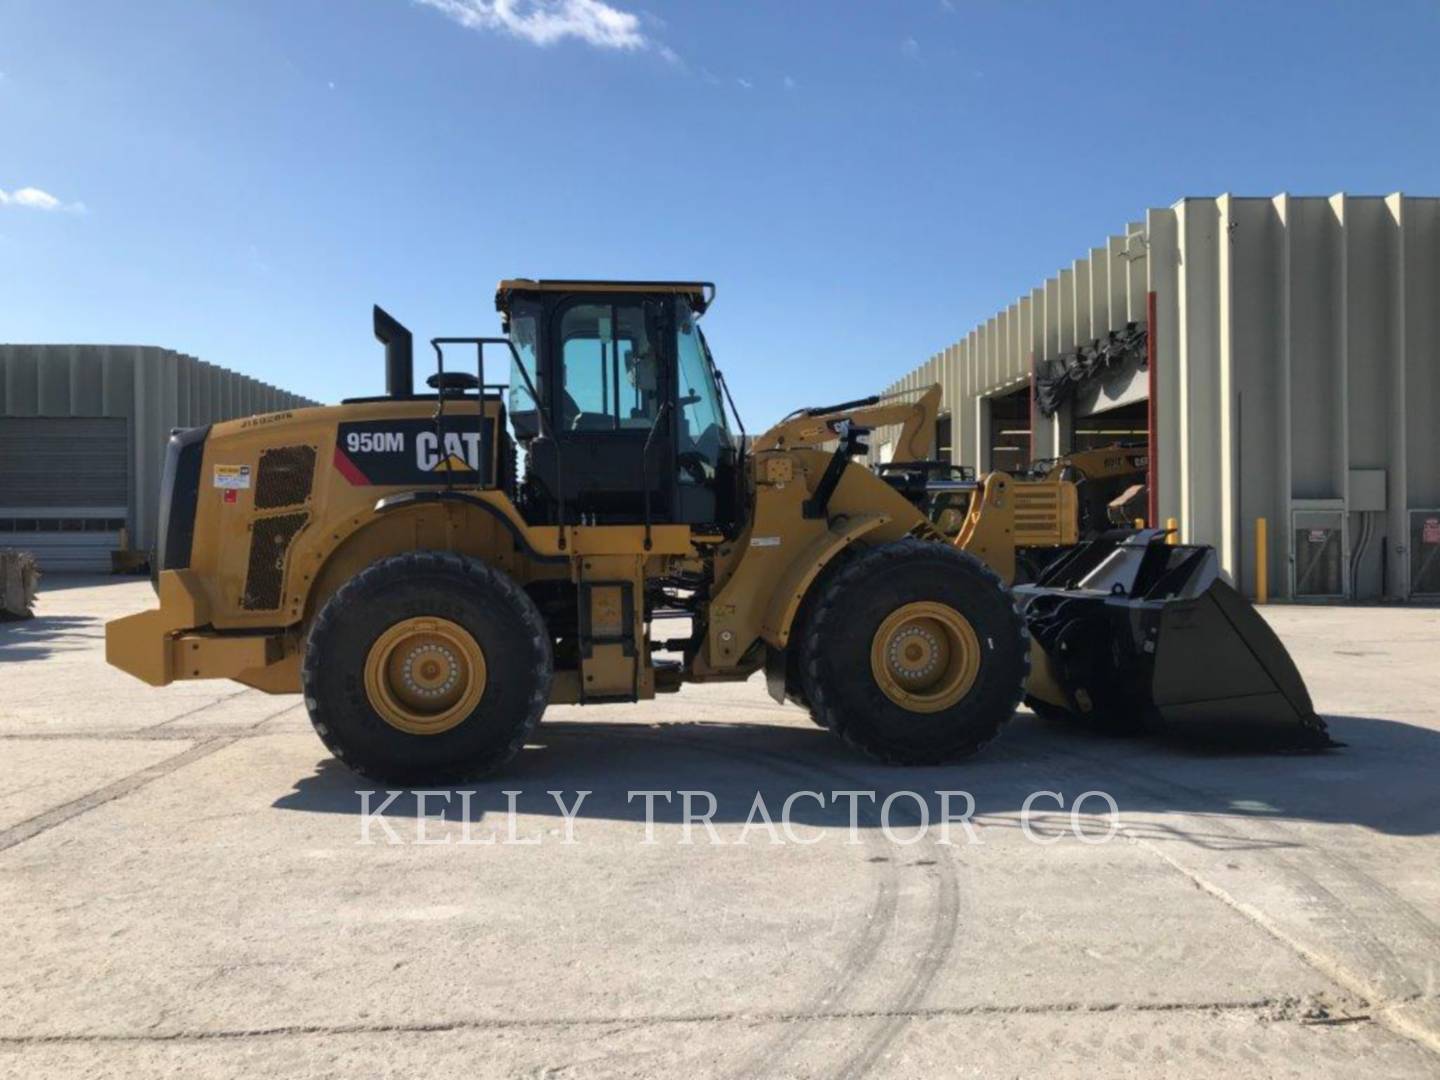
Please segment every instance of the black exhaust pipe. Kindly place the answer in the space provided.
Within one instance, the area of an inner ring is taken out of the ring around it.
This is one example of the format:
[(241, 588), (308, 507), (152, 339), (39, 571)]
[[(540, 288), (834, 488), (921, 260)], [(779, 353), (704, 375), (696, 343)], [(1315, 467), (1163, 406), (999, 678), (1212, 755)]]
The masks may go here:
[(402, 324), (377, 305), (373, 309), (374, 335), (385, 347), (386, 381), (386, 394), (392, 397), (408, 397), (413, 395), (413, 341), (411, 332)]

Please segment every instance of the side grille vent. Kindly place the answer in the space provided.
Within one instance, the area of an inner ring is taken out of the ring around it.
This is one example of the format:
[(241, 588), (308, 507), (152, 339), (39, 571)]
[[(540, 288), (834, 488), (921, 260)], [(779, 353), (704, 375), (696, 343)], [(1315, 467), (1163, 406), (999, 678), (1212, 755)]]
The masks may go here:
[(1014, 481), (1011, 485), (1014, 515), (1014, 542), (1019, 546), (1059, 546), (1076, 542), (1075, 525), (1078, 516), (1075, 488), (1050, 481)]
[(301, 512), (257, 519), (253, 526), (246, 581), (242, 605), (246, 610), (276, 610), (281, 604), (285, 565), (288, 552), (295, 537), (308, 523), (308, 513)]
[(262, 510), (303, 504), (311, 493), (317, 453), (313, 446), (300, 445), (275, 448), (264, 451), (259, 459), (255, 498), (255, 509)]

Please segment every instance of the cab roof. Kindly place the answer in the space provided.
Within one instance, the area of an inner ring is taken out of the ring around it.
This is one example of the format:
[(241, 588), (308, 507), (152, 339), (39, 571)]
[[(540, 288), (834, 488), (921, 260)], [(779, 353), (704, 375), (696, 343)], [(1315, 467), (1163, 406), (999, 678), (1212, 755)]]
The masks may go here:
[(716, 289), (713, 282), (584, 280), (574, 279), (537, 279), (503, 279), (497, 287), (495, 302), (497, 310), (508, 315), (511, 300), (514, 295), (550, 292), (581, 293), (652, 293), (685, 295), (696, 313), (703, 313), (714, 300)]

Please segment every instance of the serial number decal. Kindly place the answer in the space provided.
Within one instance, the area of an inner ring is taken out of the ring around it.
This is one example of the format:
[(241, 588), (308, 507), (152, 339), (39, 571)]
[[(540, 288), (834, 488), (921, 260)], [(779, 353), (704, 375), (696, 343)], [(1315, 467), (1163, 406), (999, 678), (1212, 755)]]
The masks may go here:
[(274, 423), (292, 418), (294, 413), (290, 411), (284, 411), (246, 418), (241, 423), (242, 429), (246, 429)]
[(424, 418), (347, 422), (339, 425), (335, 450), (335, 467), (353, 486), (420, 485), (445, 483), (474, 484), (479, 482), (483, 449), (493, 445), (494, 422), (486, 418), (483, 436), (473, 417), (446, 418), (444, 432), (437, 431), (434, 420)]

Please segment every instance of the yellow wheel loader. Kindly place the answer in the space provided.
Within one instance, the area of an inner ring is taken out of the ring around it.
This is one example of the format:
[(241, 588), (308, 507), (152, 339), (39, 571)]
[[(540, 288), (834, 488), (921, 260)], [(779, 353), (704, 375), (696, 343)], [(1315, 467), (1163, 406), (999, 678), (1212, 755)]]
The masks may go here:
[[(1070, 547), (1082, 540), (1091, 540), (1116, 527), (1128, 527), (1138, 518), (1144, 518), (1148, 449), (1142, 444), (1116, 444), (1037, 461), (1008, 477), (1020, 522), (1032, 526), (1014, 542), (1014, 580), (1031, 582)], [(972, 494), (983, 486), (970, 467), (930, 460), (913, 462), (886, 462), (876, 466), (877, 473), (920, 504), (938, 531), (965, 547), (968, 541), (962, 535)]]
[(1116, 443), (1106, 446), (1071, 452), (1060, 457), (1033, 462), (1023, 474), (1025, 479), (1035, 481), (1064, 481), (1074, 484), (1077, 490), (1078, 530), (1082, 538), (1091, 539), (1114, 527), (1129, 527), (1136, 519), (1145, 517), (1146, 487), (1149, 463), (1149, 448), (1145, 443)]
[[(818, 723), (878, 760), (929, 764), (973, 754), (995, 735), (1025, 693), (1031, 643), (1008, 589), (1016, 541), (1055, 525), (1020, 513), (1003, 474), (991, 475), (972, 499), (959, 546), (937, 533), (916, 501), (856, 461), (871, 426), (902, 425), (901, 454), (917, 461), (930, 454), (939, 392), (801, 410), (748, 441), (698, 323), (715, 297), (710, 283), (504, 280), (495, 294), (505, 336), (431, 339), (436, 371), (416, 392), (411, 333), (377, 307), (374, 329), (386, 352), (387, 394), (175, 432), (166, 452), (155, 568), (160, 607), (106, 625), (108, 661), (155, 686), (190, 678), (227, 678), (273, 693), (302, 692), (316, 731), (333, 753), (360, 774), (395, 783), (456, 782), (496, 770), (526, 742), (549, 703), (635, 702), (697, 682), (745, 679), (763, 668), (773, 695), (804, 703)], [(507, 381), (486, 381), (494, 370), (497, 353), (507, 362)], [(675, 637), (656, 636), (667, 625), (687, 627)]]

